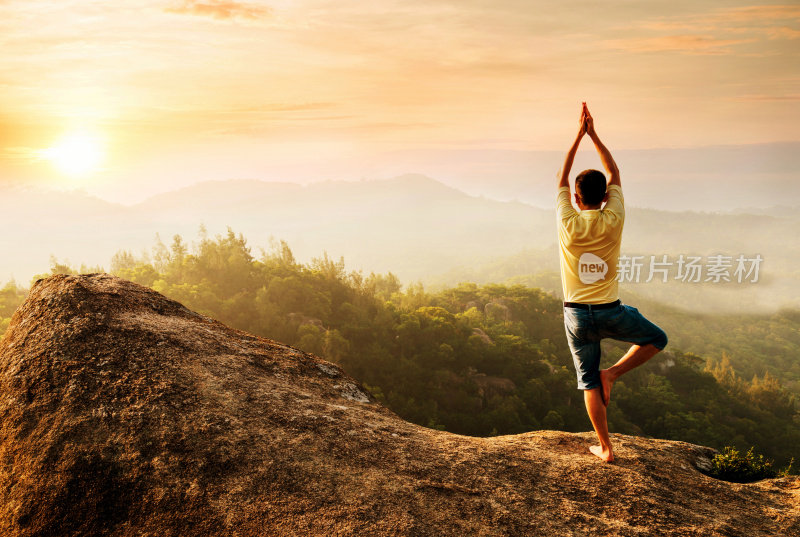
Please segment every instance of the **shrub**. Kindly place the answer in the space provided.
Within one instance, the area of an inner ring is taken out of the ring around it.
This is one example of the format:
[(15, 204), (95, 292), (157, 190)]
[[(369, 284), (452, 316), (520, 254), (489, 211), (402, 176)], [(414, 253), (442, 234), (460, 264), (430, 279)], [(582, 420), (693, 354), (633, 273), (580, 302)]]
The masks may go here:
[(723, 453), (715, 455), (712, 461), (712, 467), (709, 473), (712, 477), (731, 482), (746, 483), (768, 478), (772, 478), (782, 475), (788, 475), (791, 465), (780, 472), (773, 467), (773, 461), (765, 459), (763, 455), (754, 453), (754, 448), (750, 448), (745, 454), (741, 454), (736, 448), (726, 446)]

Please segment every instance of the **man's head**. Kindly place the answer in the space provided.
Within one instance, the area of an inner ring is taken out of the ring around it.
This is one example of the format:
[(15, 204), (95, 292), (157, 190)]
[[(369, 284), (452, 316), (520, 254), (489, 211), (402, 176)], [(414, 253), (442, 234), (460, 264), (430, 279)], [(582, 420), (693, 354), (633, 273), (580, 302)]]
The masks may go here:
[(607, 199), (606, 182), (606, 177), (602, 172), (592, 169), (582, 171), (576, 178), (575, 185), (575, 200), (581, 210), (590, 209), (599, 209), (600, 205)]

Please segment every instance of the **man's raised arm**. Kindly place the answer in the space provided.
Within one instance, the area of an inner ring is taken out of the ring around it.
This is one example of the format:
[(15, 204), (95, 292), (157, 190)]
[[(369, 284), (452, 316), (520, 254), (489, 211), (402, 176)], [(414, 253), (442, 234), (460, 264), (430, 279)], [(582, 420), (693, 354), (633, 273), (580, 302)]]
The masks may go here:
[(621, 187), (621, 183), (619, 171), (615, 162), (610, 152), (601, 141), (595, 131), (593, 123), (593, 119), (586, 108), (584, 109), (586, 132), (592, 140), (598, 152), (604, 166), (609, 175), (609, 180), (608, 185), (617, 185)]
[(580, 128), (577, 136), (566, 156), (563, 167), (562, 167), (559, 178), (558, 188), (569, 187), (569, 175), (573, 164), (574, 158), (583, 136), (586, 134), (585, 112), (583, 112), (580, 121)]

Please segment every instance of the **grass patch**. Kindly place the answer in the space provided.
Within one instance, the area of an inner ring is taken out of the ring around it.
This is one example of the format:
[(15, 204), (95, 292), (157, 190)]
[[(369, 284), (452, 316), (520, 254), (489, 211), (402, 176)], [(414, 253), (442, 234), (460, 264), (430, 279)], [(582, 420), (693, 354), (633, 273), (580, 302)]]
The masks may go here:
[(727, 446), (722, 453), (716, 454), (712, 460), (712, 467), (708, 475), (728, 482), (747, 483), (769, 478), (782, 477), (790, 474), (793, 462), (793, 459), (785, 469), (780, 470), (776, 469), (772, 460), (767, 459), (761, 454), (755, 453), (753, 447), (743, 454), (733, 447)]

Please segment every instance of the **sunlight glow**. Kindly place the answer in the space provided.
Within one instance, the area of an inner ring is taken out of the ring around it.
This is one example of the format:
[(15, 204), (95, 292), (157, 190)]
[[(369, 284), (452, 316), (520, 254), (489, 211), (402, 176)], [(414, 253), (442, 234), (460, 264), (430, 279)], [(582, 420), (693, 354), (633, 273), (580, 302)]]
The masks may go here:
[(76, 132), (66, 135), (51, 147), (40, 151), (41, 158), (51, 161), (56, 168), (64, 174), (73, 177), (82, 177), (97, 171), (103, 159), (103, 150), (99, 138), (83, 132)]

